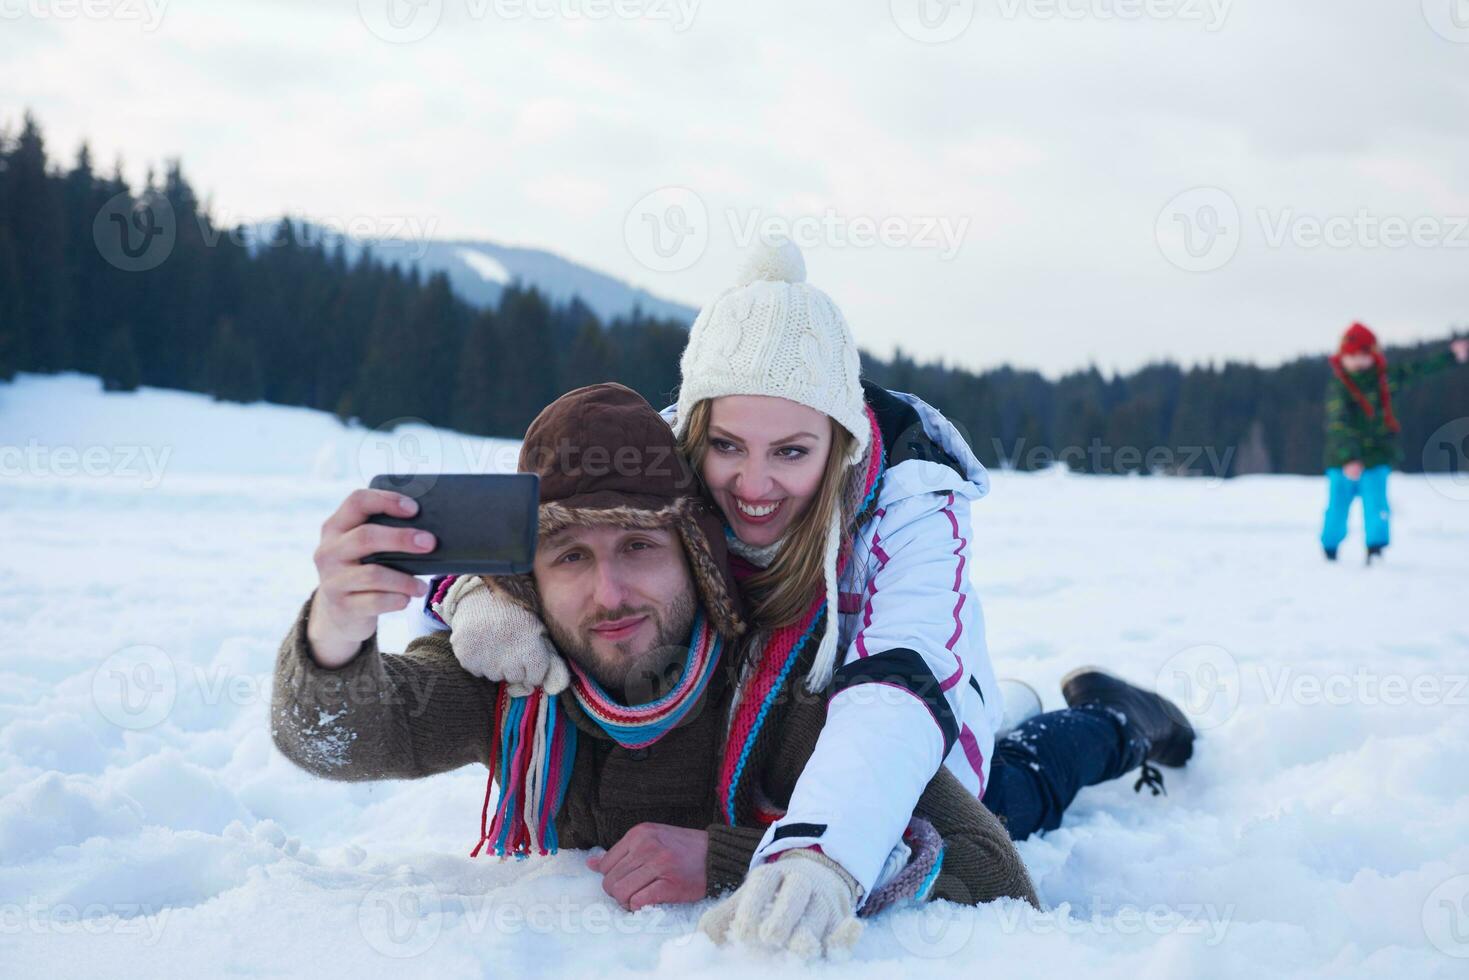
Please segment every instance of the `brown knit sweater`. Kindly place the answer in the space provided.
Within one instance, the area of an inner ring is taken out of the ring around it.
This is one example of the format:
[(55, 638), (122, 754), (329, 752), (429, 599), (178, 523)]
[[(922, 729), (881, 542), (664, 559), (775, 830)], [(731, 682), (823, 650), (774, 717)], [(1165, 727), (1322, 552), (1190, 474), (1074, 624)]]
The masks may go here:
[[(497, 685), (465, 672), (454, 656), (447, 633), (418, 637), (401, 655), (381, 654), (373, 637), (364, 642), (355, 658), (339, 669), (326, 669), (313, 660), (306, 632), (311, 603), (308, 598), (279, 650), (272, 700), (272, 733), (276, 746), (297, 765), (323, 778), (349, 781), (424, 777), (474, 763), (487, 764)], [(566, 799), (556, 819), (559, 841), (568, 848), (611, 847), (637, 823), (652, 822), (708, 830), (709, 844), (706, 868), (709, 893), (716, 896), (741, 884), (764, 829), (726, 826), (718, 817), (715, 790), (729, 680), (720, 670), (688, 720), (645, 749), (630, 750), (617, 745), (589, 720), (569, 693), (559, 701), (581, 734)], [(970, 905), (1013, 896), (1037, 904), (1033, 886), (1010, 838), (998, 820), (942, 767), (922, 795), (914, 814), (931, 822), (946, 844), (942, 869), (931, 896)], [(797, 699), (779, 715), (773, 747), (758, 764), (763, 791), (778, 805), (786, 804), (824, 724), (825, 699)]]

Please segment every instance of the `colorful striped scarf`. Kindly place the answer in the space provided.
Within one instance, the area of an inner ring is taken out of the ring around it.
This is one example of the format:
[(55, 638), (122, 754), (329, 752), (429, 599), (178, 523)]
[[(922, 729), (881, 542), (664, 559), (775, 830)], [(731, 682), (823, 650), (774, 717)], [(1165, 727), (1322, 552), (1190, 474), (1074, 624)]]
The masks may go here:
[[(497, 856), (557, 853), (558, 847), (555, 820), (565, 796), (576, 754), (576, 729), (557, 698), (538, 689), (523, 698), (509, 696), (507, 685), (501, 685), (492, 727), (489, 774), (481, 821), (481, 837), (470, 856), (477, 856), (486, 845)], [(620, 746), (631, 749), (645, 748), (682, 722), (702, 697), (722, 654), (722, 641), (702, 609), (696, 614), (682, 673), (669, 693), (649, 704), (630, 706), (619, 704), (576, 664), (568, 659), (572, 677), (569, 689), (586, 715)], [(490, 805), (495, 783), (500, 783), (500, 795), (491, 819)]]
[(605, 733), (624, 748), (637, 749), (654, 743), (671, 729), (681, 723), (703, 694), (722, 652), (722, 641), (701, 608), (695, 618), (687, 656), (681, 676), (669, 693), (650, 703), (633, 706), (622, 705), (612, 698), (575, 663), (567, 661), (572, 677), (570, 688), (584, 712)]
[[(720, 815), (732, 826), (755, 823), (767, 826), (784, 815), (782, 811), (765, 800), (747, 773), (770, 716), (803, 652), (819, 643), (825, 627), (827, 604), (824, 592), (816, 597), (798, 622), (772, 630), (749, 677), (740, 684), (717, 786)], [(876, 417), (869, 407), (868, 416), (871, 429), (871, 447), (863, 477), (860, 502), (849, 526), (861, 527), (874, 511), (885, 466), (885, 451)], [(837, 567), (839, 579), (850, 558), (850, 547), (840, 554)]]

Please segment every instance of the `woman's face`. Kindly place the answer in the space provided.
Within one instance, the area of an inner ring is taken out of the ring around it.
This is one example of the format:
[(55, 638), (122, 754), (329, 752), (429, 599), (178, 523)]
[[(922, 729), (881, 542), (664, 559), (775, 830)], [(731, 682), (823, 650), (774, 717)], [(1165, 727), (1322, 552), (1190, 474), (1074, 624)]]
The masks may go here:
[(783, 398), (753, 395), (720, 397), (712, 400), (708, 438), (709, 445), (702, 464), (702, 477), (738, 537), (748, 545), (763, 546), (776, 542), (807, 508), (817, 492), (832, 444), (832, 422), (826, 414)]
[(1359, 372), (1367, 369), (1375, 364), (1374, 358), (1369, 353), (1348, 353), (1341, 356), (1341, 363), (1344, 369), (1350, 372)]

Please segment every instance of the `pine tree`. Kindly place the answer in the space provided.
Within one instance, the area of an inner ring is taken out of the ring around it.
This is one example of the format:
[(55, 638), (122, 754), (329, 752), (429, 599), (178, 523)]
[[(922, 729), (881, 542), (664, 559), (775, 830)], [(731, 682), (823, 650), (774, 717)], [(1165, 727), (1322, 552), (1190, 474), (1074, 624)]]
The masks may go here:
[(248, 337), (241, 335), (228, 317), (223, 317), (214, 330), (213, 342), (204, 365), (206, 390), (217, 399), (249, 403), (260, 400), (263, 389), (258, 353)]
[(14, 259), (23, 288), (19, 290), (16, 317), (19, 335), (17, 368), (48, 371), (62, 370), (71, 363), (72, 348), (64, 329), (64, 257), (61, 237), (64, 222), (57, 185), (48, 173), (44, 142), (35, 118), (27, 112), (20, 135), (5, 160), (7, 223), (14, 246)]
[(513, 435), (514, 429), (505, 410), (504, 389), (505, 384), (503, 351), (506, 343), (498, 327), (495, 312), (483, 309), (471, 321), (457, 360), (455, 388), (456, 395), (451, 420), (454, 428), (464, 432), (488, 435)]

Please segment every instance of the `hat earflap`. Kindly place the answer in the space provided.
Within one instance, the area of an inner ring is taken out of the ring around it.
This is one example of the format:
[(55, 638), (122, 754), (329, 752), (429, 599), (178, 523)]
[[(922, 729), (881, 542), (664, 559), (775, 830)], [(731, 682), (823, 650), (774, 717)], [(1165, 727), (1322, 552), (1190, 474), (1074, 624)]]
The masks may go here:
[(837, 566), (841, 540), (842, 519), (841, 508), (834, 508), (829, 524), (823, 561), (824, 584), (826, 597), (825, 623), (822, 638), (812, 665), (807, 675), (806, 686), (808, 692), (815, 693), (824, 689), (830, 681), (834, 672), (837, 652), (839, 627), (838, 602)]

